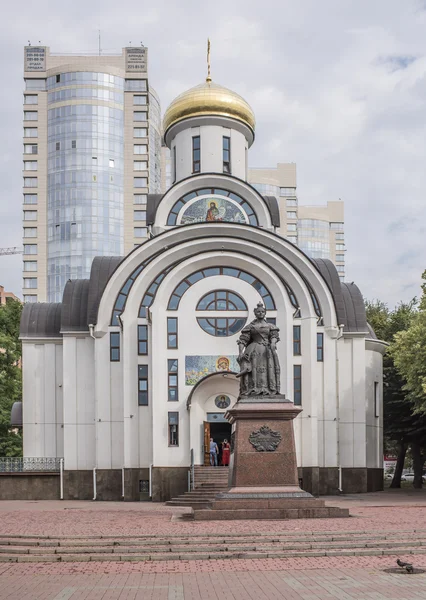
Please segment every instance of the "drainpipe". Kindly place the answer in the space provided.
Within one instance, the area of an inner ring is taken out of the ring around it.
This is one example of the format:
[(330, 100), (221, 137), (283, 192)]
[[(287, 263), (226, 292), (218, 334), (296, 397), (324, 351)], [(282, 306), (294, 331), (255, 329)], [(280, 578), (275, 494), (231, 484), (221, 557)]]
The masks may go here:
[(153, 464), (150, 464), (149, 467), (149, 498), (152, 498), (152, 474)]
[[(340, 430), (339, 426), (340, 418), (340, 407), (339, 384), (339, 357), (338, 348), (336, 342), (336, 408), (337, 448), (337, 454), (338, 476), (338, 491), (343, 494), (342, 485), (342, 468), (340, 462)], [(344, 325), (339, 325), (339, 332), (335, 342), (342, 338), (343, 334)]]
[(123, 466), (122, 471), (122, 497), (124, 500), (125, 492), (125, 471)]
[(62, 457), (60, 460), (60, 500), (63, 500), (64, 495), (63, 484), (63, 476), (64, 464), (64, 460)]
[[(93, 494), (94, 492), (93, 500), (95, 501), (97, 496), (96, 483), (96, 468), (93, 468)], [(89, 330), (90, 336), (94, 339), (95, 339), (94, 332), (94, 326), (93, 324), (89, 324)]]
[(96, 468), (93, 468), (93, 494), (94, 492), (93, 500), (95, 501), (97, 498), (96, 478)]

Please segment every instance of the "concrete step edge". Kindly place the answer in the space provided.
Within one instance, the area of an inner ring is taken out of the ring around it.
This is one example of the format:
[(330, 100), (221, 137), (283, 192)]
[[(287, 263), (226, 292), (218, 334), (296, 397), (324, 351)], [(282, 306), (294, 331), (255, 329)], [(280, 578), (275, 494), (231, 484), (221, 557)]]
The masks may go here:
[(391, 550), (367, 549), (320, 551), (305, 551), (285, 552), (281, 551), (269, 552), (218, 552), (170, 553), (161, 554), (143, 553), (139, 555), (127, 554), (103, 554), (81, 555), (75, 554), (63, 555), (34, 555), (0, 556), (0, 562), (37, 562), (41, 563), (58, 562), (96, 562), (105, 561), (109, 562), (128, 561), (169, 561), (192, 560), (239, 559), (252, 559), (281, 558), (286, 559), (308, 557), (343, 556), (397, 556), (401, 554), (407, 555), (426, 554), (426, 549), (421, 550), (404, 548), (400, 549), (395, 548)]

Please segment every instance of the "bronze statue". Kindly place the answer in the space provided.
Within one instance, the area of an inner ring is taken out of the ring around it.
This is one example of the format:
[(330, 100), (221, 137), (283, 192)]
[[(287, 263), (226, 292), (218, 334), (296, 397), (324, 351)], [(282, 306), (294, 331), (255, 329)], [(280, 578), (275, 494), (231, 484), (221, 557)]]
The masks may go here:
[(263, 304), (259, 302), (254, 311), (256, 318), (243, 329), (237, 343), (239, 347), (239, 356), (240, 373), (236, 376), (240, 378), (240, 397), (251, 396), (274, 396), (280, 394), (280, 370), (278, 356), (276, 350), (276, 344), (279, 340), (279, 329), (265, 320), (266, 310)]

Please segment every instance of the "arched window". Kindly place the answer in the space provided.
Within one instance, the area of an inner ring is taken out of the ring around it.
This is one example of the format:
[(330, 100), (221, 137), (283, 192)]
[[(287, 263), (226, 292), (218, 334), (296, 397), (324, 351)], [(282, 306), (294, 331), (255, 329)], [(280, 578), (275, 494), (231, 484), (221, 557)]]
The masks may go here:
[[(194, 284), (204, 278), (213, 276), (222, 275), (238, 278), (248, 283), (257, 290), (260, 295), (267, 310), (275, 310), (276, 306), (271, 294), (264, 284), (252, 275), (244, 271), (238, 269), (227, 267), (210, 267), (193, 273), (187, 277), (178, 284), (170, 297), (168, 304), (168, 310), (178, 310), (180, 301), (185, 292)], [(145, 309), (142, 308), (149, 305), (150, 299), (143, 297), (141, 307), (140, 316), (145, 316)]]
[(198, 302), (196, 310), (199, 311), (211, 311), (215, 310), (220, 311), (247, 311), (248, 309), (244, 300), (234, 292), (223, 290), (219, 290), (217, 291), (209, 292)]
[[(258, 226), (258, 220), (256, 215), (250, 204), (243, 198), (236, 194), (227, 190), (212, 188), (204, 188), (189, 193), (178, 200), (173, 206), (167, 218), (167, 226), (174, 226), (178, 224), (185, 224), (201, 222), (228, 222), (243, 223)], [(181, 210), (186, 206), (185, 210)]]

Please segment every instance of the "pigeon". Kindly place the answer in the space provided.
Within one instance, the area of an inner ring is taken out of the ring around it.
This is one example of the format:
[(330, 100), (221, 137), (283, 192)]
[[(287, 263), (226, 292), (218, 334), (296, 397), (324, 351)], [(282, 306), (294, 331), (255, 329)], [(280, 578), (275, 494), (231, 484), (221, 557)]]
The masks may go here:
[(398, 565), (399, 566), (406, 569), (407, 573), (413, 573), (414, 569), (413, 570), (413, 565), (409, 563), (401, 561), (400, 559), (396, 559), (398, 560), (396, 561)]

